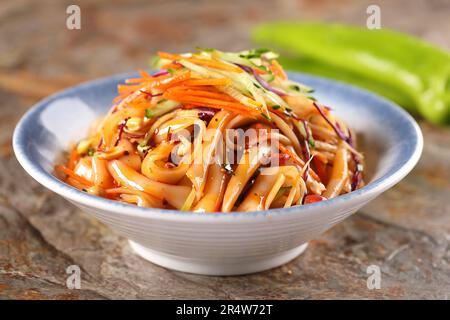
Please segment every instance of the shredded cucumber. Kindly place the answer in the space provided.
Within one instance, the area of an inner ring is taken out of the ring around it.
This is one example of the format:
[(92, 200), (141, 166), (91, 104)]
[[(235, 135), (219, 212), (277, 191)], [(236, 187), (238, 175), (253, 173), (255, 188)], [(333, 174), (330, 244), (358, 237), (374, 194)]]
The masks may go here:
[[(232, 83), (225, 86), (217, 86), (217, 88), (242, 104), (253, 109), (258, 108), (263, 116), (270, 120), (269, 106), (272, 110), (281, 109), (286, 114), (290, 114), (292, 110), (282, 97), (285, 93), (297, 95), (306, 95), (312, 91), (312, 89), (299, 83), (289, 80), (284, 80), (276, 76), (271, 70), (271, 60), (278, 58), (277, 54), (268, 49), (261, 48), (248, 51), (243, 51), (235, 53), (225, 52), (213, 49), (198, 49), (199, 53), (178, 55), (177, 62), (190, 71), (193, 78), (219, 79), (224, 78), (230, 79)], [(242, 72), (223, 70), (228, 68), (223, 68), (206, 65), (202, 63), (197, 64), (195, 59), (188, 61), (190, 57), (207, 61), (215, 61), (219, 63), (241, 68)], [(166, 59), (159, 59), (156, 64), (160, 66), (172, 62)], [(170, 110), (176, 106), (164, 107)], [(152, 109), (152, 113), (157, 111)]]
[(148, 115), (151, 115), (151, 117), (158, 117), (167, 113), (177, 108), (180, 104), (179, 102), (171, 100), (165, 100), (160, 102), (153, 108), (146, 109), (146, 115), (148, 109)]

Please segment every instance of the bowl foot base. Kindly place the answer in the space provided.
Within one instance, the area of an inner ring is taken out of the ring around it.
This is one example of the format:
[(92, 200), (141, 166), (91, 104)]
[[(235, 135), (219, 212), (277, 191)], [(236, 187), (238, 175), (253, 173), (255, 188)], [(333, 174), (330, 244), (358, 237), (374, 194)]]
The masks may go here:
[(141, 257), (153, 263), (169, 269), (190, 273), (217, 276), (238, 275), (254, 273), (266, 270), (280, 266), (292, 260), (304, 252), (308, 243), (303, 244), (293, 249), (271, 255), (261, 257), (241, 259), (214, 260), (208, 259), (198, 259), (176, 256), (149, 249), (137, 243), (130, 240), (129, 242), (132, 249)]

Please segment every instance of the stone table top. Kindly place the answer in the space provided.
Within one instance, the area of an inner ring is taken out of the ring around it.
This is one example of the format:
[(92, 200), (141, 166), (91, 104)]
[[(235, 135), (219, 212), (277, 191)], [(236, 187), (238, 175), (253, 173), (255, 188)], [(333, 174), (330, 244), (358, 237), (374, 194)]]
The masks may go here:
[[(259, 22), (281, 19), (317, 19), (365, 24), (367, 6), (373, 1), (313, 1), (264, 0), (238, 1), (116, 1), (88, 0), (73, 1), (81, 7), (82, 30), (68, 30), (65, 26), (67, 2), (17, 0), (0, 2), (0, 292), (0, 299), (88, 299), (143, 298), (155, 299), (194, 298), (252, 299), (359, 298), (447, 298), (450, 293), (450, 129), (436, 127), (420, 121), (425, 140), (423, 156), (417, 166), (407, 178), (354, 215), (313, 241), (303, 255), (282, 267), (252, 275), (231, 277), (207, 277), (171, 271), (145, 261), (133, 253), (126, 240), (58, 196), (39, 185), (21, 169), (11, 150), (11, 138), (15, 123), (31, 105), (52, 92), (84, 80), (144, 67), (150, 54), (157, 50), (190, 51), (196, 46), (213, 47), (229, 50), (240, 50), (250, 47), (249, 29)], [(418, 35), (446, 49), (450, 49), (450, 2), (443, 0), (423, 1), (385, 0), (376, 2), (381, 8), (383, 25)], [(81, 267), (82, 286), (80, 290), (69, 290), (66, 285), (66, 267), (76, 264)], [(379, 265), (382, 271), (381, 290), (369, 290), (366, 285), (368, 265)]]

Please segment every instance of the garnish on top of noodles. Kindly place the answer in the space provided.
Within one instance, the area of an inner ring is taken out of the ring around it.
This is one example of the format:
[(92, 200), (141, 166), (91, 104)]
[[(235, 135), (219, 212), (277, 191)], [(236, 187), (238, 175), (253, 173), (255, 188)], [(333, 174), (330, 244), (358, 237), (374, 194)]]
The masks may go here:
[(267, 49), (256, 49), (234, 53), (210, 49), (198, 49), (197, 53), (177, 54), (159, 52), (154, 64), (161, 70), (152, 74), (144, 71), (118, 85), (118, 94), (109, 113), (94, 125), (88, 137), (72, 147), (66, 165), (56, 165), (56, 173), (67, 183), (90, 194), (144, 207), (161, 208), (205, 212), (255, 211), (303, 205), (329, 199), (354, 190), (363, 186), (363, 155), (358, 152), (354, 134), (348, 126), (332, 114), (331, 109), (322, 105), (311, 96), (313, 89), (289, 79), (277, 60), (278, 55)]

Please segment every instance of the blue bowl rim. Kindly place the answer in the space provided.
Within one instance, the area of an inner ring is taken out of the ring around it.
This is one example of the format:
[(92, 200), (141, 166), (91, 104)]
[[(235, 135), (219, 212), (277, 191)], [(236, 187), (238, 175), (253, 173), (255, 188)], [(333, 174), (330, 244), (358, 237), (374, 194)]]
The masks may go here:
[(85, 206), (116, 213), (147, 218), (155, 218), (169, 220), (182, 218), (187, 221), (200, 220), (206, 221), (213, 219), (225, 218), (227, 221), (229, 217), (244, 219), (250, 218), (294, 214), (303, 214), (307, 212), (323, 211), (323, 209), (332, 208), (339, 204), (369, 200), (397, 183), (407, 175), (414, 167), (420, 158), (423, 147), (423, 138), (420, 128), (412, 116), (391, 101), (363, 89), (338, 81), (322, 77), (293, 72), (287, 72), (292, 75), (315, 81), (325, 81), (340, 89), (349, 91), (351, 93), (374, 100), (388, 108), (392, 112), (405, 120), (408, 125), (407, 134), (414, 138), (415, 144), (411, 154), (404, 155), (404, 162), (395, 164), (395, 170), (391, 170), (391, 174), (385, 174), (359, 189), (332, 199), (303, 206), (265, 210), (265, 211), (218, 213), (205, 214), (200, 212), (183, 211), (167, 209), (145, 208), (99, 197), (88, 194), (70, 186), (46, 171), (29, 157), (26, 151), (26, 130), (27, 124), (33, 122), (38, 116), (50, 103), (62, 97), (71, 95), (82, 89), (107, 84), (112, 82), (117, 83), (128, 77), (135, 75), (135, 73), (124, 73), (85, 82), (68, 88), (55, 93), (37, 103), (28, 110), (17, 123), (13, 136), (13, 148), (17, 159), (27, 173), (42, 185), (72, 202), (78, 203)]

